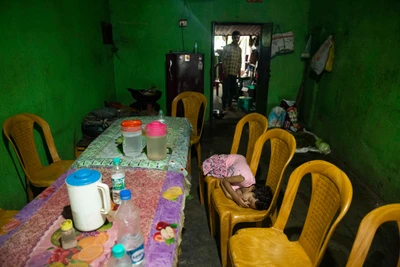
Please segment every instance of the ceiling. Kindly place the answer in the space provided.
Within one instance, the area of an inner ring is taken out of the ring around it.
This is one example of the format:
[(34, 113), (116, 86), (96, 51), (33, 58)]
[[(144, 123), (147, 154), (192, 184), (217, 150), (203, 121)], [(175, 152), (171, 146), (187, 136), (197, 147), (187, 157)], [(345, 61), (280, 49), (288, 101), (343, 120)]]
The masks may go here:
[(215, 30), (214, 34), (217, 36), (220, 35), (224, 36), (225, 35), (231, 35), (235, 30), (240, 32), (242, 36), (245, 35), (259, 35), (260, 31), (260, 25), (240, 24), (241, 25), (237, 24), (236, 25), (233, 24), (229, 25), (215, 25)]

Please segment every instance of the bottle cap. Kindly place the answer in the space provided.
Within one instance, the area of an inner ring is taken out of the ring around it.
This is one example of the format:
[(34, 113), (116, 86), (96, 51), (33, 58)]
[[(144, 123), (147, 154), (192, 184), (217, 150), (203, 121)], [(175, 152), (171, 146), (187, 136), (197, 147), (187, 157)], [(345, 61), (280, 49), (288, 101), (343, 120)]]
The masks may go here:
[(123, 200), (130, 200), (131, 198), (131, 193), (129, 189), (123, 189), (125, 190), (121, 190), (120, 193), (120, 199)]
[(112, 255), (116, 258), (122, 258), (125, 254), (125, 249), (123, 245), (121, 244), (117, 244), (113, 246), (112, 251)]
[(163, 115), (163, 112), (160, 108), (159, 113), (159, 115)]
[(60, 224), (60, 226), (62, 231), (67, 231), (71, 229), (72, 229), (73, 225), (72, 220), (68, 219), (64, 221)]
[(113, 162), (114, 167), (116, 165), (120, 165), (121, 163), (121, 162), (120, 158), (115, 158), (114, 157)]

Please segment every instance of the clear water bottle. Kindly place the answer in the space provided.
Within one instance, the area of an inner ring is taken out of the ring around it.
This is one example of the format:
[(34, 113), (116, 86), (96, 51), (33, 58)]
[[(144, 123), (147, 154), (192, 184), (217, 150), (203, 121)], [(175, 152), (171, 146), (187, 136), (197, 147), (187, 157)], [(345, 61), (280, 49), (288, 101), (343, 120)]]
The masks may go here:
[(109, 261), (108, 266), (109, 267), (131, 267), (132, 265), (131, 261), (129, 257), (125, 252), (125, 249), (123, 245), (121, 244), (117, 244), (113, 246), (112, 251), (112, 256)]
[(140, 267), (145, 266), (145, 260), (144, 241), (142, 233), (140, 226), (140, 213), (138, 208), (136, 207), (131, 199), (131, 194), (130, 190), (126, 189), (120, 192), (121, 203), (115, 215), (115, 220), (118, 225), (118, 243), (122, 244), (125, 248), (126, 252), (130, 258), (133, 266)]
[(120, 191), (124, 189), (125, 189), (125, 170), (120, 166), (121, 162), (119, 158), (114, 158), (113, 161), (113, 167), (111, 171), (112, 187), (112, 196), (114, 203), (118, 205), (121, 203), (120, 196)]
[(158, 121), (159, 121), (164, 124), (166, 123), (165, 118), (165, 117), (162, 110), (160, 108), (158, 116)]

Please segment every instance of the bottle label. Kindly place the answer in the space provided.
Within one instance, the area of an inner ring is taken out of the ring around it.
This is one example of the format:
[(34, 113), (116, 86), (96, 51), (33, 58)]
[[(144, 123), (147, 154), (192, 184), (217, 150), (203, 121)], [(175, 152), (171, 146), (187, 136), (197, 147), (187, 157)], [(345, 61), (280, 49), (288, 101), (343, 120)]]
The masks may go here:
[(112, 189), (115, 190), (121, 190), (125, 189), (125, 178), (124, 174), (120, 173), (121, 174), (116, 174), (112, 175)]
[(131, 259), (133, 265), (136, 265), (141, 264), (144, 259), (145, 255), (144, 247), (144, 243), (143, 242), (140, 246), (135, 249), (126, 252)]

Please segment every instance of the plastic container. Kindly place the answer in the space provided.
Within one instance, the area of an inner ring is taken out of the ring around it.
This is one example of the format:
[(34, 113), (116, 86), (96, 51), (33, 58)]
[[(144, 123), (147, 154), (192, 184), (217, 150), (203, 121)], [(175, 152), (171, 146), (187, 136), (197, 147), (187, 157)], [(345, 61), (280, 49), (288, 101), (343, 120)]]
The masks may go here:
[(154, 121), (146, 125), (146, 137), (147, 151), (147, 155), (148, 159), (157, 161), (158, 160), (162, 160), (166, 158), (166, 137), (167, 129), (166, 124), (164, 124), (158, 121)]
[(73, 229), (73, 225), (72, 220), (68, 219), (67, 219), (60, 224), (61, 232), (61, 244), (63, 249), (65, 250), (76, 247), (77, 245), (77, 241), (74, 228)]
[(121, 244), (117, 244), (113, 246), (112, 251), (112, 256), (109, 261), (108, 263), (108, 267), (131, 267), (132, 265), (131, 261), (129, 257), (125, 252), (125, 249), (123, 245)]
[(166, 123), (165, 117), (162, 110), (160, 108), (158, 116), (158, 121), (159, 121), (164, 124)]
[(124, 135), (123, 147), (123, 151), (126, 157), (136, 157), (140, 155), (141, 155), (142, 149), (142, 122), (139, 120), (126, 120), (121, 122), (121, 130), (123, 137)]
[(121, 162), (119, 158), (114, 158), (113, 161), (113, 168), (111, 169), (112, 189), (112, 196), (114, 203), (118, 205), (121, 203), (120, 198), (120, 191), (124, 189), (125, 189), (125, 170), (120, 166)]
[(131, 260), (131, 264), (137, 267), (145, 266), (145, 258), (144, 241), (142, 233), (140, 226), (140, 212), (131, 199), (131, 194), (130, 190), (125, 189), (120, 192), (121, 204), (118, 209), (115, 215), (115, 220), (118, 226), (118, 243), (122, 244), (125, 248), (127, 254)]

